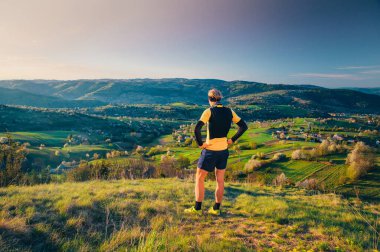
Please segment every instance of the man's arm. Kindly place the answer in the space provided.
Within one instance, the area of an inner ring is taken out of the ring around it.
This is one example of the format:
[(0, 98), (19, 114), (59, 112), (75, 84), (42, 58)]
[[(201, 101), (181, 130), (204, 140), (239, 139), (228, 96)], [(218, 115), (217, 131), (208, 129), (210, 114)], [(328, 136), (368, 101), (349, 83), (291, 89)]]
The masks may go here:
[(244, 120), (243, 119), (239, 119), (241, 120), (236, 124), (240, 127), (239, 128), (237, 132), (231, 139), (234, 143), (248, 128), (248, 127)]
[(204, 143), (203, 144), (201, 133), (201, 128), (208, 122), (211, 115), (211, 113), (210, 109), (206, 109), (202, 114), (198, 122), (195, 127), (194, 133), (196, 140), (196, 141), (200, 148), (201, 147), (202, 147)]
[(247, 125), (243, 119), (241, 119), (231, 108), (232, 116), (233, 116), (232, 121), (235, 123), (239, 126), (239, 128), (236, 134), (231, 138), (232, 142), (234, 142), (248, 129)]
[(200, 121), (199, 120), (197, 124), (196, 124), (194, 132), (196, 141), (199, 146), (202, 146), (203, 144), (201, 133), (201, 128), (203, 127), (204, 123), (205, 122)]

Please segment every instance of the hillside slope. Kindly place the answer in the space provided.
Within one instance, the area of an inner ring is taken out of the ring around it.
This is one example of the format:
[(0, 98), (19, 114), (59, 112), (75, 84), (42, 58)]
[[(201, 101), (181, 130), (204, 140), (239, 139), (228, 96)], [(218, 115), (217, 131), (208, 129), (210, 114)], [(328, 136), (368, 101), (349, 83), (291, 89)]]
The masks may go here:
[(256, 105), (265, 105), (269, 104), (276, 105), (292, 105), (296, 107), (313, 109), (328, 112), (361, 112), (366, 111), (372, 113), (378, 113), (378, 109), (380, 106), (380, 100), (378, 95), (366, 94), (351, 90), (325, 89), (319, 89), (297, 90), (290, 89), (288, 90), (280, 90), (265, 92), (254, 94), (249, 94), (230, 98), (229, 100), (233, 103), (237, 104)]
[(104, 119), (83, 114), (71, 111), (64, 111), (44, 109), (38, 109), (24, 108), (0, 105), (0, 132), (13, 131), (27, 131), (60, 130), (86, 130), (90, 128), (104, 129), (111, 128), (115, 128), (119, 127), (121, 131), (126, 129), (128, 126), (120, 122), (116, 122), (109, 119)]
[[(44, 250), (87, 251), (159, 251), (283, 251), (297, 250), (326, 251), (357, 251), (373, 249), (373, 232), (368, 225), (354, 210), (350, 203), (333, 194), (318, 195), (295, 189), (284, 189), (269, 187), (257, 187), (246, 184), (227, 184), (222, 216), (183, 216), (183, 209), (193, 203), (193, 183), (177, 179), (152, 179), (132, 181), (95, 181), (80, 183), (49, 184), (30, 187), (12, 187), (0, 189), (0, 251), (40, 251)], [(361, 212), (369, 223), (373, 223), (380, 205), (360, 205)], [(204, 203), (204, 210), (213, 204), (214, 182), (206, 182), (206, 199)]]
[(92, 107), (105, 105), (105, 103), (97, 100), (81, 100), (75, 101), (71, 100), (67, 100), (57, 97), (50, 96), (37, 94), (33, 92), (31, 93), (22, 90), (5, 88), (0, 87), (0, 104), (15, 105), (19, 105), (39, 107), (52, 108), (63, 108), (86, 107)]

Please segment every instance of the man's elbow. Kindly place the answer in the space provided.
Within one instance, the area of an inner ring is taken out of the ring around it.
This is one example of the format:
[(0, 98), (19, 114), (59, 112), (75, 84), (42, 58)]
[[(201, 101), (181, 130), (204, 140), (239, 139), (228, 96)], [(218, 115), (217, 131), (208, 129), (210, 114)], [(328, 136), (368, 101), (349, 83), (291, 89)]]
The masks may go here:
[(203, 127), (204, 123), (202, 121), (198, 121), (198, 122), (195, 127), (194, 130), (194, 134), (197, 134), (195, 133), (200, 132), (202, 127)]
[(237, 124), (242, 131), (246, 131), (248, 128), (247, 124), (246, 123), (242, 118)]
[(246, 131), (248, 128), (247, 124), (245, 122), (243, 127), (244, 131)]

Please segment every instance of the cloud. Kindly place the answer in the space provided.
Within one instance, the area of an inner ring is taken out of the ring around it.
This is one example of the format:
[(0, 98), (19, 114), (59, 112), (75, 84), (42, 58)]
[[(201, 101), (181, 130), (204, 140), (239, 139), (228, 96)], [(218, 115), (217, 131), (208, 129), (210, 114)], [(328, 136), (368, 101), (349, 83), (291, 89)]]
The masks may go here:
[(339, 67), (335, 69), (344, 70), (348, 70), (363, 69), (367, 69), (380, 68), (380, 65), (372, 65), (368, 66), (349, 66)]
[(359, 72), (362, 74), (380, 74), (380, 69), (375, 69), (377, 70), (371, 70)]
[(359, 80), (363, 79), (359, 77), (351, 74), (347, 74), (331, 73), (296, 73), (298, 74), (293, 74), (289, 76), (295, 77), (314, 78), (321, 78), (334, 79), (338, 79), (355, 80)]
[(25, 56), (13, 55), (11, 56), (0, 58), (0, 63), (3, 64), (23, 63), (27, 62), (31, 62), (35, 63), (36, 62), (45, 61), (49, 58), (45, 57), (39, 56)]

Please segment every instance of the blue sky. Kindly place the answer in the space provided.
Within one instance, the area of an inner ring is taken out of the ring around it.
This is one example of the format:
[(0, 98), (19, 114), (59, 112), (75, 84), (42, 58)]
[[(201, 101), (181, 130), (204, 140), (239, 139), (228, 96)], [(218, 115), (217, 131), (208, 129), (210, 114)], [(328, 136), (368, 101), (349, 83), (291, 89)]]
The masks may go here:
[(246, 80), (270, 83), (315, 84), (330, 87), (356, 86), (365, 87), (380, 87), (380, 0), (351, 1), (347, 0), (144, 0), (53, 0), (1, 0), (0, 8), (0, 79), (39, 79), (152, 78), (181, 77), (190, 78), (215, 78), (229, 80)]

